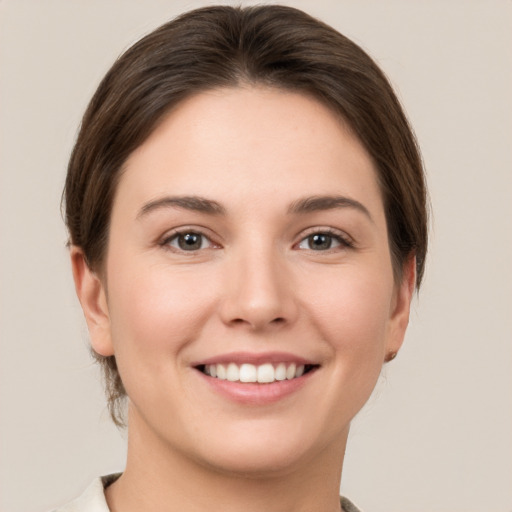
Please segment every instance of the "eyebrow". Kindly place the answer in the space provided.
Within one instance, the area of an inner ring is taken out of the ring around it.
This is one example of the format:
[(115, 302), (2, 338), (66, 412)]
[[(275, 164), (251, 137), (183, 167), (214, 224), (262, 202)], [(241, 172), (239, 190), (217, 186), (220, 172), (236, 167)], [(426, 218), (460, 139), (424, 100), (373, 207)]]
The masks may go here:
[(346, 208), (354, 209), (362, 213), (374, 222), (369, 210), (360, 202), (349, 197), (336, 195), (328, 195), (324, 196), (314, 196), (302, 198), (292, 203), (287, 212), (294, 214), (302, 214), (319, 211)]
[[(166, 208), (177, 208), (209, 214), (216, 215), (226, 215), (226, 210), (221, 204), (216, 201), (198, 196), (167, 196), (148, 202), (142, 207), (137, 215), (138, 219), (156, 210)], [(288, 209), (288, 214), (304, 214), (312, 212), (345, 208), (349, 208), (354, 209), (366, 215), (373, 223), (373, 219), (369, 211), (363, 204), (358, 201), (348, 197), (336, 195), (327, 195), (325, 196), (312, 196), (299, 199), (291, 203)]]
[(226, 213), (225, 208), (216, 201), (196, 196), (168, 196), (148, 202), (142, 207), (137, 216), (138, 219), (156, 210), (164, 208), (178, 208), (205, 213), (209, 214), (222, 215)]

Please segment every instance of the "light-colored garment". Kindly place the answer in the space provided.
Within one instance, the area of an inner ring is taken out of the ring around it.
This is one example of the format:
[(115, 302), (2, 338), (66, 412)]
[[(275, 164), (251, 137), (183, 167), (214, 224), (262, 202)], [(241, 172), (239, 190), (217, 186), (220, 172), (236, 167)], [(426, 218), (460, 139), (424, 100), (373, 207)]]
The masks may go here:
[(122, 474), (120, 473), (97, 478), (89, 485), (82, 495), (65, 505), (53, 511), (54, 512), (110, 512), (106, 500), (104, 491), (106, 487), (115, 481)]
[[(119, 478), (120, 474), (114, 474), (95, 479), (85, 491), (82, 495), (71, 502), (58, 509), (52, 512), (110, 512), (105, 497), (104, 489), (109, 485)], [(341, 497), (340, 501), (342, 512), (362, 512), (354, 505), (346, 497)]]

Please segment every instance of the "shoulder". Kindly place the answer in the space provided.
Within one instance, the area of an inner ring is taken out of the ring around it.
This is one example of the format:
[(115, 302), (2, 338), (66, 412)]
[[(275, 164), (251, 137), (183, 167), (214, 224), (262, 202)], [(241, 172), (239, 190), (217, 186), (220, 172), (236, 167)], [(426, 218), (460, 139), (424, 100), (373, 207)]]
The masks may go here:
[(99, 477), (95, 479), (79, 497), (65, 505), (53, 511), (54, 512), (110, 512), (106, 501), (104, 491), (105, 487), (117, 479), (121, 474), (113, 474), (103, 477)]
[[(104, 489), (120, 477), (120, 473), (114, 474), (96, 478), (78, 498), (51, 512), (110, 512), (105, 497)], [(340, 497), (341, 508), (342, 512), (361, 512), (347, 497)]]
[(341, 508), (342, 512), (363, 512), (358, 508), (347, 498), (342, 496), (340, 499)]

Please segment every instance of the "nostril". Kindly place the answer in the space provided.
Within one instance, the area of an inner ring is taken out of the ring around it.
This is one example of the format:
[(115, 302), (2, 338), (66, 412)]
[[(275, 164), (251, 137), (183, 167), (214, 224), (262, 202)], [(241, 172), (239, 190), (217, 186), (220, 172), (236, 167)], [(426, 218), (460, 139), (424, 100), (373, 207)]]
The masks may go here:
[(284, 321), (286, 320), (282, 317), (279, 317), (275, 318), (272, 322), (272, 323), (279, 324), (286, 322)]

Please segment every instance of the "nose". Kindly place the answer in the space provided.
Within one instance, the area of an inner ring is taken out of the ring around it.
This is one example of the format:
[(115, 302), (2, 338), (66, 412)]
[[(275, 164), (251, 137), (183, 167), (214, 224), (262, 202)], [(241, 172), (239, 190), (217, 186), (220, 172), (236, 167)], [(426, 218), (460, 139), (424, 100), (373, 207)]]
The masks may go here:
[(272, 250), (259, 250), (237, 255), (228, 263), (225, 292), (221, 308), (221, 316), (224, 323), (233, 326), (243, 326), (254, 331), (270, 330), (293, 323), (297, 319), (298, 310), (293, 291), (293, 283), (285, 260), (273, 254)]

